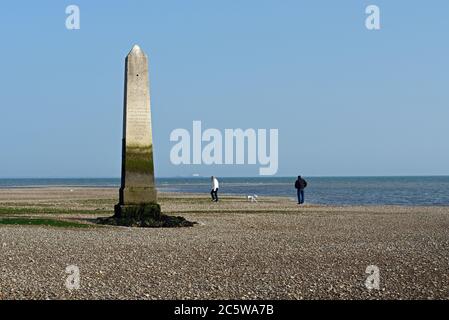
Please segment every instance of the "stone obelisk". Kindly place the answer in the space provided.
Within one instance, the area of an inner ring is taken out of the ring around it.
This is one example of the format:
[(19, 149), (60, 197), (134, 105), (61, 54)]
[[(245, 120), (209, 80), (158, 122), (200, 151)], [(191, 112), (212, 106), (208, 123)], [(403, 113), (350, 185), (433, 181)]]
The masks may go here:
[(157, 194), (155, 186), (153, 156), (153, 149), (149, 84), (148, 63), (148, 58), (139, 46), (135, 45), (126, 57), (125, 70), (124, 105), (123, 118), (122, 162), (121, 185), (119, 192), (119, 204), (115, 206), (115, 213), (116, 217), (123, 217), (129, 215), (136, 215), (137, 211), (142, 213), (142, 208), (147, 207), (144, 211), (148, 211), (160, 210), (157, 204)]
[(136, 44), (126, 58), (125, 75), (123, 133), (122, 146), (122, 162), (121, 185), (119, 192), (119, 202), (115, 207), (115, 216), (105, 218), (101, 217), (97, 218), (98, 223), (103, 224), (136, 227), (189, 227), (195, 224), (179, 216), (171, 216), (163, 214), (157, 200), (154, 175), (153, 152), (149, 85), (148, 64), (148, 57)]

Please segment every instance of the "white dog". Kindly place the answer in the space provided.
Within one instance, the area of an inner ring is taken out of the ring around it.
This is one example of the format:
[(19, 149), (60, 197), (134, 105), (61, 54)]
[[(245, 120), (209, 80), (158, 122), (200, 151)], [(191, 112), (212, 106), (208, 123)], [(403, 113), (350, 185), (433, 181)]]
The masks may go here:
[(257, 202), (257, 197), (259, 196), (255, 195), (248, 195), (247, 198), (247, 200), (253, 202)]

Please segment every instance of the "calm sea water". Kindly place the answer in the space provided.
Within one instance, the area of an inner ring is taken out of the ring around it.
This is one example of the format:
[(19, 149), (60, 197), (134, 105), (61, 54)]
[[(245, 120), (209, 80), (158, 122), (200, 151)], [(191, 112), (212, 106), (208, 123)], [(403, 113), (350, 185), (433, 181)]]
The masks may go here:
[[(316, 177), (306, 178), (308, 185), (306, 192), (306, 202), (319, 204), (344, 205), (449, 205), (449, 176), (431, 177)], [(295, 177), (289, 178), (282, 177), (278, 178), (258, 177), (254, 178), (220, 178), (220, 194), (252, 195), (256, 194), (260, 197), (267, 196), (285, 196), (293, 199), (296, 195), (294, 187)], [(111, 187), (117, 188), (120, 184), (120, 180), (115, 178), (107, 178), (103, 179), (0, 179), (0, 188), (19, 187), (64, 186)], [(200, 193), (207, 195), (210, 190), (210, 178), (159, 178), (157, 182), (158, 189), (162, 191), (177, 192)]]

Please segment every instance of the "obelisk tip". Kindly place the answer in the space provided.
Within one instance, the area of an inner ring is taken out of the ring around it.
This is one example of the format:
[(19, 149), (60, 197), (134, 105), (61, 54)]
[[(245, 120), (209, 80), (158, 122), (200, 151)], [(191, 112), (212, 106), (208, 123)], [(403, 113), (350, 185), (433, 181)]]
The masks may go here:
[(129, 55), (139, 55), (144, 54), (144, 53), (140, 47), (136, 44), (135, 44), (132, 48), (130, 52), (129, 51)]

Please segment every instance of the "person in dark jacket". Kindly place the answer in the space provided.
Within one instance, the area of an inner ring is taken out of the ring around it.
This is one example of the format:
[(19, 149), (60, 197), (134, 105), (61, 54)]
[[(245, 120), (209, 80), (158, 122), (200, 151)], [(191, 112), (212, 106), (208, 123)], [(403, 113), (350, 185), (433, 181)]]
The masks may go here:
[(295, 183), (295, 187), (297, 190), (298, 204), (303, 204), (304, 202), (304, 190), (307, 186), (307, 183), (305, 179), (304, 179), (300, 176), (298, 176), (298, 178)]

